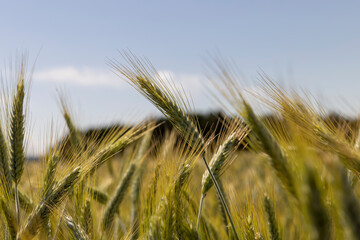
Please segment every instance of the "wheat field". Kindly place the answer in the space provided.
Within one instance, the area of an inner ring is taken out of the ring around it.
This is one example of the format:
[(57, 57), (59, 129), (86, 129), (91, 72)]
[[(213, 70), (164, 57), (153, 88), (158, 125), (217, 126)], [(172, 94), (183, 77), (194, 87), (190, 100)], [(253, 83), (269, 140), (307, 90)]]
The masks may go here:
[(3, 89), (3, 95), (8, 97), (9, 101), (3, 101), (0, 135), (0, 235), (2, 239), (217, 239), (360, 239), (360, 207), (359, 203), (360, 143), (359, 127), (325, 120), (326, 113), (319, 104), (300, 94), (284, 90), (267, 76), (263, 74), (261, 86), (263, 94), (257, 99), (271, 110), (275, 120), (265, 120), (255, 111), (244, 94), (241, 82), (230, 64), (223, 61), (215, 61), (210, 67), (217, 79), (215, 83), (222, 98), (227, 117), (221, 121), (224, 127), (219, 135), (205, 134), (200, 130), (187, 96), (167, 79), (162, 79), (150, 62), (125, 52), (121, 60), (109, 59), (108, 63), (119, 77), (127, 82), (154, 105), (171, 122), (175, 130), (164, 134), (160, 140), (154, 138), (153, 132), (159, 125), (149, 121), (121, 129), (115, 128), (100, 140), (96, 135), (86, 138), (75, 124), (65, 100), (61, 104), (63, 116), (68, 128), (67, 143), (53, 144), (38, 161), (26, 161), (25, 154), (28, 87), (29, 79), (24, 64), (19, 64), (15, 75), (16, 83)]

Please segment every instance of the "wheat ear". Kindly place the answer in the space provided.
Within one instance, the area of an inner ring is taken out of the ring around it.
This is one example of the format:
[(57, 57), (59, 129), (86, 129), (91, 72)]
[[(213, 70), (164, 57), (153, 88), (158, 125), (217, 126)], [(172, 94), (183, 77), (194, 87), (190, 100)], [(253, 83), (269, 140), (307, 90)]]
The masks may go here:
[(17, 218), (17, 222), (20, 226), (20, 208), (18, 192), (18, 185), (20, 181), (21, 176), (23, 172), (25, 158), (24, 153), (24, 115), (23, 111), (24, 103), (24, 98), (25, 94), (24, 85), (23, 73), (20, 74), (21, 78), (17, 86), (17, 91), (13, 101), (11, 116), (10, 138), (11, 146), (11, 168), (12, 178), (15, 184), (15, 203)]
[(11, 174), (9, 165), (9, 161), (8, 150), (4, 135), (2, 130), (0, 127), (0, 177), (4, 190), (4, 192), (10, 196), (12, 192), (12, 187), (11, 189), (12, 181)]
[(357, 198), (354, 193), (350, 184), (348, 181), (346, 172), (342, 170), (341, 177), (341, 184), (342, 182), (341, 188), (342, 192), (341, 196), (345, 214), (348, 219), (348, 222), (351, 227), (352, 232), (354, 237), (358, 239), (359, 239), (360, 233), (360, 205)]
[(128, 168), (124, 176), (120, 182), (114, 195), (107, 206), (104, 214), (102, 222), (102, 226), (104, 230), (108, 231), (111, 229), (113, 222), (115, 214), (125, 195), (126, 191), (130, 185), (131, 181), (131, 179), (135, 171), (136, 167), (136, 165), (132, 163)]
[[(166, 85), (154, 68), (150, 63), (145, 64), (135, 57), (128, 54), (124, 54), (130, 65), (129, 67), (119, 64), (115, 61), (111, 61), (110, 64), (114, 69), (117, 72), (126, 77), (130, 84), (158, 108), (174, 126), (194, 150), (195, 151), (202, 151), (205, 147), (205, 142), (200, 132), (197, 127), (182, 107), (177, 102), (179, 101), (183, 103), (183, 107), (186, 109), (185, 101), (182, 98), (171, 93), (171, 88)], [(213, 182), (228, 216), (233, 229), (235, 238), (238, 239), (234, 224), (228, 207), (222, 193), (210, 168), (204, 155), (203, 154), (202, 158)]]
[(47, 167), (46, 172), (44, 178), (44, 184), (42, 192), (42, 196), (45, 196), (50, 189), (52, 188), (55, 183), (55, 175), (56, 169), (60, 159), (58, 155), (56, 154), (51, 154), (53, 155), (49, 156), (47, 163)]
[(278, 228), (277, 222), (274, 209), (270, 199), (269, 197), (265, 195), (264, 200), (264, 205), (265, 211), (267, 215), (269, 228), (270, 232), (270, 236), (271, 240), (281, 240), (280, 234)]
[(317, 233), (317, 239), (331, 239), (331, 222), (325, 204), (321, 195), (320, 187), (316, 179), (314, 171), (310, 168), (308, 168), (307, 173), (307, 181), (309, 189), (309, 193), (307, 195), (308, 199), (307, 200), (307, 206), (313, 225), (316, 229)]
[(97, 168), (107, 161), (110, 157), (124, 149), (127, 146), (132, 142), (136, 140), (142, 136), (145, 132), (143, 131), (145, 127), (141, 126), (143, 127), (134, 127), (130, 129), (114, 142), (109, 144), (94, 154), (93, 161), (91, 161), (91, 167), (90, 165), (88, 171), (90, 174), (94, 173)]
[(18, 191), (19, 203), (21, 208), (26, 212), (27, 212), (27, 213), (32, 211), (34, 207), (32, 200), (24, 193), (23, 193), (20, 191)]
[[(227, 164), (226, 162), (228, 159), (229, 154), (232, 152), (237, 143), (236, 139), (236, 135), (237, 134), (233, 133), (221, 144), (219, 148), (212, 158), (209, 165), (212, 172), (217, 180), (220, 176), (222, 171)], [(199, 208), (197, 223), (197, 230), (199, 227), (199, 223), (200, 221), (203, 202), (207, 193), (213, 185), (213, 183), (210, 176), (209, 171), (205, 171), (202, 178), (202, 187)]]
[(70, 140), (71, 146), (73, 149), (77, 151), (81, 149), (81, 137), (80, 133), (75, 126), (70, 116), (70, 114), (65, 101), (62, 97), (60, 100), (62, 109), (63, 115), (64, 118), (69, 131), (70, 136)]
[(264, 151), (268, 154), (271, 159), (271, 164), (275, 171), (277, 175), (286, 189), (297, 199), (297, 195), (293, 178), (291, 173), (288, 167), (287, 160), (283, 154), (278, 144), (274, 138), (266, 128), (262, 122), (258, 119), (250, 105), (243, 99), (244, 111), (244, 117), (247, 122), (251, 127), (251, 128), (260, 140)]
[(107, 194), (104, 192), (98, 189), (93, 188), (89, 187), (88, 188), (88, 193), (90, 194), (91, 198), (98, 202), (98, 203), (103, 204), (103, 205), (107, 203), (109, 198)]
[(132, 184), (132, 201), (131, 220), (131, 239), (133, 240), (138, 239), (139, 233), (139, 224), (140, 218), (139, 220), (140, 214), (140, 198), (141, 178), (141, 172), (139, 172), (135, 177)]
[(16, 223), (16, 221), (15, 217), (11, 211), (3, 200), (4, 199), (0, 199), (0, 205), (3, 213), (5, 217), (6, 223), (8, 230), (10, 236), (12, 240), (15, 240), (16, 238), (16, 237), (18, 226)]
[(76, 240), (86, 240), (90, 239), (85, 232), (81, 227), (79, 224), (75, 223), (75, 221), (69, 216), (64, 216), (64, 220), (66, 225), (70, 230), (73, 236)]
[(57, 223), (56, 228), (54, 232), (54, 234), (51, 240), (56, 240), (57, 238), (58, 231), (59, 231), (62, 220), (65, 213), (66, 205), (66, 203), (65, 203), (60, 215)]
[(93, 230), (93, 219), (91, 209), (90, 201), (88, 200), (86, 200), (84, 209), (83, 210), (82, 219), (82, 223), (84, 227), (84, 231), (86, 232), (89, 237), (91, 237)]
[(22, 230), (21, 230), (19, 234), (19, 238), (32, 239), (37, 233), (39, 225), (37, 224), (45, 219), (47, 220), (52, 208), (57, 207), (72, 189), (74, 185), (77, 181), (80, 176), (81, 171), (79, 167), (74, 169), (66, 176), (55, 186), (53, 191), (49, 192), (49, 195), (46, 195), (42, 201), (38, 205), (28, 219)]
[[(141, 180), (143, 173), (143, 163), (141, 160), (145, 157), (149, 147), (151, 143), (151, 140), (153, 131), (152, 130), (147, 132), (141, 140), (139, 148), (138, 147), (135, 159), (135, 163), (140, 166), (139, 167), (136, 174), (132, 184), (132, 195), (131, 193), (132, 200), (131, 219), (130, 223), (131, 229), (131, 239), (136, 240), (134, 239), (138, 239), (139, 235), (140, 207), (140, 196)], [(151, 123), (150, 122), (149, 127), (151, 127), (155, 124)]]

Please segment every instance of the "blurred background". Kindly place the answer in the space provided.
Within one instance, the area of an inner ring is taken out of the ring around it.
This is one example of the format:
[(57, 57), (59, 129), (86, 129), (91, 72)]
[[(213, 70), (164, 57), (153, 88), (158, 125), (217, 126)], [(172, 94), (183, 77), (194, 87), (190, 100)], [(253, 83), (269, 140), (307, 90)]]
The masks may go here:
[(28, 54), (28, 69), (34, 68), (31, 86), (28, 123), (31, 127), (27, 155), (36, 155), (46, 148), (43, 143), (49, 143), (49, 137), (57, 138), (66, 132), (58, 101), (60, 94), (64, 95), (72, 111), (75, 122), (80, 129), (85, 129), (119, 123), (134, 123), (151, 116), (160, 116), (159, 112), (143, 97), (113, 73), (106, 61), (107, 57), (124, 62), (118, 51), (129, 50), (141, 57), (147, 57), (161, 74), (169, 76), (191, 96), (196, 112), (203, 113), (220, 110), (220, 106), (208, 91), (207, 60), (220, 54), (234, 61), (244, 81), (244, 89), (256, 90), (259, 84), (259, 72), (266, 72), (274, 81), (295, 89), (305, 89), (321, 101), (330, 112), (338, 112), (350, 117), (357, 117), (360, 107), (360, 44), (360, 1), (217, 1), (213, 0), (183, 1), (64, 1), (55, 2), (43, 1), (0, 1), (0, 68), (5, 79), (5, 71), (13, 58), (24, 52)]

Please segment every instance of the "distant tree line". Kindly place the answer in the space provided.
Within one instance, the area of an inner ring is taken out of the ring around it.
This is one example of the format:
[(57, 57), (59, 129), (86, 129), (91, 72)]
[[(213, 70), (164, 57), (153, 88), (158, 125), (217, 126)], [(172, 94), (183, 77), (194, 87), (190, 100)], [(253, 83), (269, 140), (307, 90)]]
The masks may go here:
[[(220, 135), (221, 131), (225, 130), (226, 118), (230, 118), (221, 112), (211, 112), (213, 113), (201, 114), (197, 114), (190, 116), (197, 120), (199, 128), (202, 132), (204, 136), (210, 137), (210, 136), (216, 139)], [(334, 124), (335, 126), (343, 128), (347, 130), (348, 136), (350, 139), (353, 135), (358, 133), (359, 121), (356, 119), (347, 118), (335, 113), (331, 113), (323, 119), (326, 123), (330, 124)], [(84, 139), (91, 139), (97, 142), (101, 142), (101, 140), (109, 134), (116, 128), (123, 128), (126, 126), (121, 124), (109, 126), (106, 127), (92, 128), (82, 132)], [(156, 119), (151, 119), (156, 123), (157, 127), (154, 129), (153, 136), (153, 141), (161, 144), (161, 142), (167, 134), (174, 130), (172, 125), (167, 119), (163, 118)], [(269, 124), (283, 126), (282, 121), (278, 116), (269, 114), (262, 116), (262, 120)], [(60, 140), (60, 144), (65, 143), (63, 150), (66, 152), (69, 146), (69, 136), (64, 136), (64, 138)], [(282, 128), (281, 131), (286, 131), (286, 128)]]

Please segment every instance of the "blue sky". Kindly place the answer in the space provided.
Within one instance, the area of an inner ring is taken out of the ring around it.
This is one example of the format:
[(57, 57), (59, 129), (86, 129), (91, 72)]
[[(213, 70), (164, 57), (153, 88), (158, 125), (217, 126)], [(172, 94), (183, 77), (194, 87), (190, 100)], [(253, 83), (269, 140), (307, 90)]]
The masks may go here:
[(233, 59), (247, 80), (247, 87), (252, 87), (258, 76), (257, 72), (262, 69), (274, 79), (288, 86), (303, 87), (325, 102), (332, 109), (357, 116), (360, 105), (360, 44), (360, 3), (355, 1), (219, 1), (213, 0), (181, 1), (133, 1), (0, 1), (0, 70), (17, 51), (28, 51), (30, 66), (39, 52), (31, 87), (30, 108), (32, 130), (28, 152), (38, 152), (40, 144), (52, 122), (56, 125), (54, 130), (59, 134), (64, 128), (57, 102), (58, 89), (67, 94), (77, 125), (83, 129), (92, 126), (117, 122), (135, 121), (146, 116), (157, 114), (156, 110), (143, 97), (112, 73), (105, 60), (107, 57), (121, 59), (118, 50), (129, 49), (139, 56), (145, 56), (150, 59), (158, 70), (172, 75), (175, 81), (183, 84), (186, 91), (191, 93), (197, 110), (204, 111), (214, 108), (214, 103), (202, 86), (208, 84), (204, 75), (206, 58), (216, 53)]

